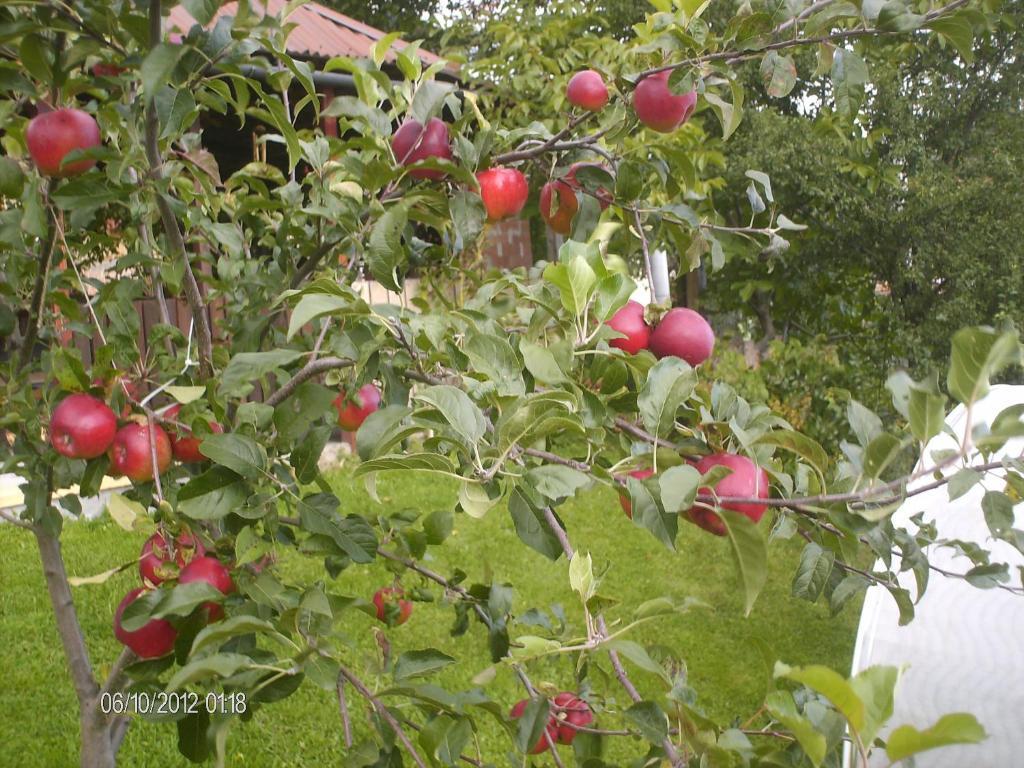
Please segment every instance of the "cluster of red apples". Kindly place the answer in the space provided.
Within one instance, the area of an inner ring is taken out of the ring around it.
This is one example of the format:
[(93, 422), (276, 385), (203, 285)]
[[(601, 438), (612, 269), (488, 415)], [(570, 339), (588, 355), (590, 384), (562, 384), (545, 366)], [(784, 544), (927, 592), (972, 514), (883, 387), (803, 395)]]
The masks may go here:
[[(123, 612), (150, 587), (156, 587), (168, 580), (176, 578), (178, 584), (206, 582), (225, 595), (234, 591), (234, 584), (229, 569), (219, 560), (206, 554), (206, 549), (197, 537), (188, 530), (184, 530), (176, 536), (171, 536), (160, 530), (144, 542), (139, 562), (139, 572), (144, 585), (128, 592), (117, 607), (113, 621), (115, 637), (138, 656), (145, 659), (162, 657), (172, 651), (177, 637), (177, 629), (165, 618), (152, 618), (137, 630), (126, 630), (122, 624)], [(208, 602), (198, 608), (206, 623), (218, 621), (224, 617), (223, 609), (218, 603)]]
[[(544, 729), (552, 744), (571, 745), (580, 729), (589, 726), (593, 721), (593, 715), (587, 703), (572, 692), (563, 692), (556, 695), (551, 702), (551, 715)], [(521, 700), (514, 705), (510, 712), (510, 719), (519, 719), (523, 715), (530, 700)], [(539, 754), (548, 749), (548, 740), (543, 732), (539, 739), (529, 750), (529, 754)]]
[[(135, 483), (153, 480), (155, 454), (157, 471), (162, 474), (171, 465), (172, 457), (182, 462), (194, 463), (206, 460), (199, 450), (200, 438), (192, 433), (180, 434), (175, 428), (168, 433), (159, 425), (131, 421), (118, 428), (118, 417), (106, 403), (86, 393), (76, 393), (65, 397), (53, 411), (49, 430), (51, 443), (61, 455), (74, 459), (94, 459), (106, 453), (109, 457), (111, 473), (116, 476), (126, 476)], [(162, 419), (174, 420), (181, 408), (178, 404), (164, 411)], [(221, 433), (224, 429), (215, 422), (208, 422), (211, 432)]]
[[(688, 120), (696, 105), (696, 93), (673, 94), (668, 85), (670, 71), (666, 70), (643, 78), (633, 91), (632, 106), (639, 121), (656, 132), (673, 132)], [(413, 165), (428, 159), (453, 160), (447, 124), (438, 118), (433, 118), (425, 125), (412, 118), (405, 120), (393, 136), (391, 142), (395, 159), (403, 166)], [(496, 167), (477, 172), (476, 176), (488, 221), (498, 221), (518, 214), (525, 205), (529, 194), (529, 186), (523, 173), (516, 168)], [(576, 176), (579, 169), (588, 165), (602, 167), (596, 164), (577, 163), (571, 166), (564, 177), (546, 183), (542, 188), (539, 199), (541, 215), (552, 229), (561, 234), (568, 234), (579, 206), (576, 194), (581, 188)], [(589, 69), (575, 74), (568, 83), (566, 97), (571, 105), (587, 111), (599, 111), (609, 102), (609, 90), (600, 73)], [(432, 168), (414, 168), (409, 171), (411, 177), (438, 181), (445, 177), (444, 171)], [(596, 195), (603, 210), (612, 200), (610, 192), (600, 188)]]

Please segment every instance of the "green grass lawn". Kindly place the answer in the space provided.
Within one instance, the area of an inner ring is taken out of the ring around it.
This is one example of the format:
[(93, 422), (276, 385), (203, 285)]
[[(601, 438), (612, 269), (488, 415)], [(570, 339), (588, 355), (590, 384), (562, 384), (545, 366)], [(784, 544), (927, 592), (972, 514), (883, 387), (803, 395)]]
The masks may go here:
[[(754, 714), (764, 694), (774, 658), (793, 664), (821, 663), (848, 671), (860, 603), (831, 620), (825, 607), (790, 598), (790, 584), (800, 550), (797, 542), (772, 542), (769, 582), (749, 618), (743, 618), (742, 603), (726, 542), (683, 524), (676, 553), (668, 553), (649, 533), (631, 524), (623, 515), (613, 492), (604, 489), (584, 494), (559, 510), (578, 549), (591, 552), (597, 573), (609, 566), (600, 592), (632, 607), (653, 595), (699, 598), (710, 607), (648, 623), (631, 637), (640, 643), (672, 646), (686, 661), (700, 707), (719, 721)], [(0, 663), (4, 678), (0, 687), (0, 743), (5, 744), (5, 766), (77, 766), (77, 707), (67, 674), (32, 535), (0, 524)], [(552, 563), (519, 543), (505, 509), (494, 508), (483, 521), (457, 515), (454, 535), (433, 553), (429, 566), (445, 574), (458, 566), (468, 572), (470, 581), (504, 580), (516, 586), (516, 612), (560, 603), (578, 631), (581, 612), (569, 588), (566, 561)], [(290, 699), (261, 708), (250, 722), (234, 726), (228, 738), (228, 765), (241, 766), (345, 765), (335, 694), (306, 683)], [(484, 628), (474, 621), (467, 636), (451, 639), (452, 608), (440, 603), (418, 604), (409, 623), (387, 632), (395, 652), (434, 646), (460, 659), (435, 680), (453, 691), (470, 687), (472, 678), (490, 665)], [(429, 477), (382, 474), (377, 487), (383, 506), (371, 501), (361, 483), (342, 469), (329, 477), (346, 511), (374, 515), (412, 508), (427, 512), (453, 504), (453, 487)], [(144, 537), (127, 533), (108, 521), (67, 525), (63, 539), (68, 570), (71, 575), (90, 575), (135, 558)], [(109, 625), (118, 600), (139, 578), (129, 570), (101, 585), (77, 587), (73, 593), (95, 666), (102, 675), (120, 650)], [(135, 723), (129, 731), (120, 753), (123, 766), (186, 766), (176, 751), (174, 724)], [(351, 647), (350, 666), (357, 670), (376, 648), (373, 626), (381, 626), (359, 611), (349, 611), (340, 624)], [(369, 597), (377, 587), (390, 583), (392, 575), (380, 564), (349, 569), (327, 587), (335, 593)], [(485, 687), (490, 697), (510, 705), (522, 695), (511, 672), (503, 668)], [(571, 665), (542, 662), (529, 670), (535, 683), (571, 684)], [(290, 578), (325, 578), (320, 561), (289, 557), (280, 566)], [(479, 735), (485, 753), (499, 764), (510, 745), (491, 723)], [(643, 752), (639, 743), (618, 739), (609, 758)], [(350, 698), (357, 735), (367, 732), (367, 721), (361, 703)], [(626, 700), (613, 679), (594, 684), (620, 705)], [(648, 673), (633, 671), (640, 690), (655, 693), (659, 684)], [(512, 635), (537, 633), (535, 627), (512, 627)], [(598, 722), (615, 723), (615, 716), (605, 713)], [(419, 580), (406, 576), (405, 586), (419, 586)]]

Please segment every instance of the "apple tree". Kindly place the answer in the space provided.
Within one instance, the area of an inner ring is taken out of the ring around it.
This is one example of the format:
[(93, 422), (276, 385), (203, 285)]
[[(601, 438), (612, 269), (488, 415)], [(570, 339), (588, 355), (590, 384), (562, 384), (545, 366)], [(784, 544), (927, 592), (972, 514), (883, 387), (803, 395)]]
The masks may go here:
[[(7, 520), (34, 535), (79, 708), (82, 766), (111, 766), (128, 724), (143, 728), (159, 697), (194, 703), (175, 712), (181, 750), (190, 760), (223, 759), (230, 727), (308, 684), (337, 690), (348, 765), (609, 765), (613, 748), (637, 765), (836, 765), (847, 741), (863, 766), (891, 712), (898, 669), (872, 668), (851, 679), (827, 668), (775, 666), (775, 686), (758, 711), (721, 724), (704, 716), (679, 664), (686, 648), (656, 655), (630, 637), (636, 627), (691, 608), (661, 595), (631, 606), (602, 591), (598, 562), (614, 560), (615, 552), (579, 552), (558, 511), (563, 502), (597, 483), (617, 489), (632, 521), (652, 533), (651, 548), (674, 547), (681, 520), (707, 531), (706, 545), (730, 551), (748, 612), (765, 581), (770, 539), (798, 537), (807, 543), (794, 569), (795, 594), (839, 609), (872, 583), (887, 588), (909, 622), (914, 598), (896, 577), (909, 569), (922, 592), (933, 572), (925, 546), (958, 546), (973, 567), (942, 576), (1021, 593), (1020, 577), (982, 551), (891, 525), (889, 513), (916, 494), (907, 484), (928, 475), (957, 493), (988, 470), (1004, 472), (1007, 491), (986, 494), (985, 512), (993, 537), (1023, 547), (1011, 510), (1024, 491), (1024, 463), (987, 458), (1024, 429), (1019, 407), (942, 455), (926, 455), (909, 477), (893, 470), (941, 431), (949, 398), (969, 405), (985, 394), (990, 376), (1020, 360), (1021, 344), (1013, 329), (969, 328), (955, 334), (946, 384), (896, 375), (887, 382), (904, 423), (890, 426), (855, 401), (850, 407), (850, 439), (835, 457), (770, 411), (702, 373), (716, 341), (710, 323), (689, 308), (668, 306), (667, 249), (680, 273), (733, 247), (780, 248), (803, 228), (775, 206), (768, 174), (748, 173), (749, 227), (728, 228), (715, 213), (701, 152), (741, 128), (744, 90), (737, 68), (754, 61), (770, 94), (794, 87), (793, 51), (815, 47), (837, 106), (854, 119), (868, 80), (863, 48), (910, 35), (963, 57), (996, 12), (989, 2), (747, 5), (725, 23), (705, 21), (706, 3), (660, 0), (629, 41), (609, 41), (597, 68), (573, 79), (562, 110), (505, 128), (477, 94), (442, 82), (409, 45), (383, 68), (393, 37), (382, 40), (370, 60), (332, 59), (323, 69), (348, 76), (352, 92), (322, 105), (312, 67), (286, 53), (287, 21), (257, 16), (243, 3), (235, 16), (216, 17), (217, 2), (185, 2), (198, 24), (182, 37), (163, 34), (166, 5), (83, 2), (6, 4), (0, 12), (4, 75), (0, 315), (5, 335), (0, 383), (3, 468), (24, 480), (25, 509)], [(465, 643), (485, 643), (495, 667), (520, 681), (519, 701), (495, 701), (485, 686), (453, 691), (421, 680), (455, 659), (432, 648), (403, 648), (370, 680), (338, 638), (347, 616), (360, 609), (392, 626), (408, 619), (412, 596), (396, 585), (363, 600), (344, 596), (346, 575), (378, 559), (436, 591)], [(60, 530), (109, 474), (127, 476), (132, 486), (106, 503), (120, 525), (151, 532), (139, 557), (140, 579), (110, 618), (124, 650), (105, 681), (96, 677), (61, 556)], [(508, 539), (529, 557), (563, 561), (583, 619), (566, 634), (512, 635), (513, 618), (533, 608), (503, 573), (484, 584), (429, 568), (426, 553), (444, 545), (454, 516), (504, 515)], [(343, 510), (316, 462), (336, 425), (355, 432), (359, 475), (372, 491), (380, 472), (431, 473), (458, 485), (456, 508), (423, 518), (362, 516)], [(490, 222), (520, 214), (536, 193), (541, 218), (567, 235), (556, 260), (498, 274), (474, 267)], [(262, 141), (282, 154), (280, 165), (256, 159), (224, 177), (203, 142), (202, 117), (262, 124)], [(983, 738), (978, 722), (963, 714), (924, 732), (902, 727), (886, 744), (892, 763), (934, 746)], [(398, 292), (412, 269), (438, 289), (399, 305), (369, 303), (351, 284), (362, 275)], [(485, 720), (508, 733), (505, 752), (479, 756), (469, 745)], [(278, 560), (315, 559), (324, 578), (305, 584), (282, 577)], [(576, 680), (571, 691), (535, 684), (533, 670), (555, 660)], [(140, 349), (137, 298), (156, 299), (163, 318)], [(358, 703), (374, 716), (375, 739), (354, 744), (349, 712)], [(181, 296), (191, 311), (188, 333), (169, 322), (168, 302)], [(637, 278), (654, 290), (649, 307), (631, 301)], [(85, 361), (73, 341), (98, 338), (95, 358)], [(324, 116), (338, 119), (337, 137), (314, 128)], [(650, 672), (658, 686), (641, 692), (632, 676)], [(443, 285), (455, 275), (462, 284), (454, 302)]]

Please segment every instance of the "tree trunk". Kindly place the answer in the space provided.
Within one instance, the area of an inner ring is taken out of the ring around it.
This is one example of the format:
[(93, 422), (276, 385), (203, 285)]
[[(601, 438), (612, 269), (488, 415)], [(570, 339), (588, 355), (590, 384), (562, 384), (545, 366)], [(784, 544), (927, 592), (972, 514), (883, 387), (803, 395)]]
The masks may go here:
[(116, 747), (113, 741), (111, 721), (100, 709), (100, 688), (95, 680), (81, 628), (78, 621), (62, 556), (60, 540), (35, 525), (34, 531), (57, 627), (79, 704), (80, 736), (81, 753), (80, 762), (82, 768), (114, 768), (116, 760)]

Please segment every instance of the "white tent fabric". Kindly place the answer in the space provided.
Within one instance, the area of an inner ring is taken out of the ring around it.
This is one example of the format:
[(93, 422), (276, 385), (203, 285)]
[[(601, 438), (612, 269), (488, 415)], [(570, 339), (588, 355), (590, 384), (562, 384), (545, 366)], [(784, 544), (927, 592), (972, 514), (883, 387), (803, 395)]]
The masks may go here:
[[(1024, 766), (1024, 597), (999, 589), (980, 590), (959, 579), (944, 577), (932, 571), (924, 597), (916, 607), (915, 619), (906, 627), (898, 627), (898, 611), (891, 596), (879, 586), (867, 590), (852, 663), (854, 673), (875, 665), (907, 666), (896, 693), (896, 707), (890, 726), (909, 724), (923, 730), (945, 714), (957, 711), (974, 713), (989, 735), (981, 745), (952, 746), (921, 753), (916, 759), (917, 768), (1005, 768)], [(1024, 566), (1024, 557), (1008, 544), (992, 540), (980, 506), (985, 490), (1004, 490), (1001, 472), (993, 472), (963, 497), (950, 502), (946, 486), (909, 498), (893, 516), (894, 526), (915, 530), (909, 518), (924, 511), (924, 522), (935, 522), (940, 537), (977, 542), (991, 551), (993, 561), (1010, 563), (1012, 582), (1019, 584), (1018, 566)], [(999, 385), (972, 408), (972, 424), (989, 424), (1004, 408), (1024, 402), (1024, 386)], [(972, 563), (949, 548), (931, 547), (927, 552), (930, 562), (943, 569), (963, 574)], [(963, 436), (967, 413), (961, 404), (950, 413), (946, 422), (955, 434)], [(940, 434), (929, 443), (920, 461), (929, 462), (932, 451), (956, 447), (952, 437)], [(1010, 441), (996, 457), (1024, 455), (1024, 439)], [(900, 583), (916, 595), (913, 575), (909, 572), (901, 574)], [(1015, 527), (1024, 527), (1024, 503), (1015, 506)], [(871, 768), (890, 764), (882, 751), (871, 758)], [(933, 480), (929, 475), (918, 482), (920, 486)]]

